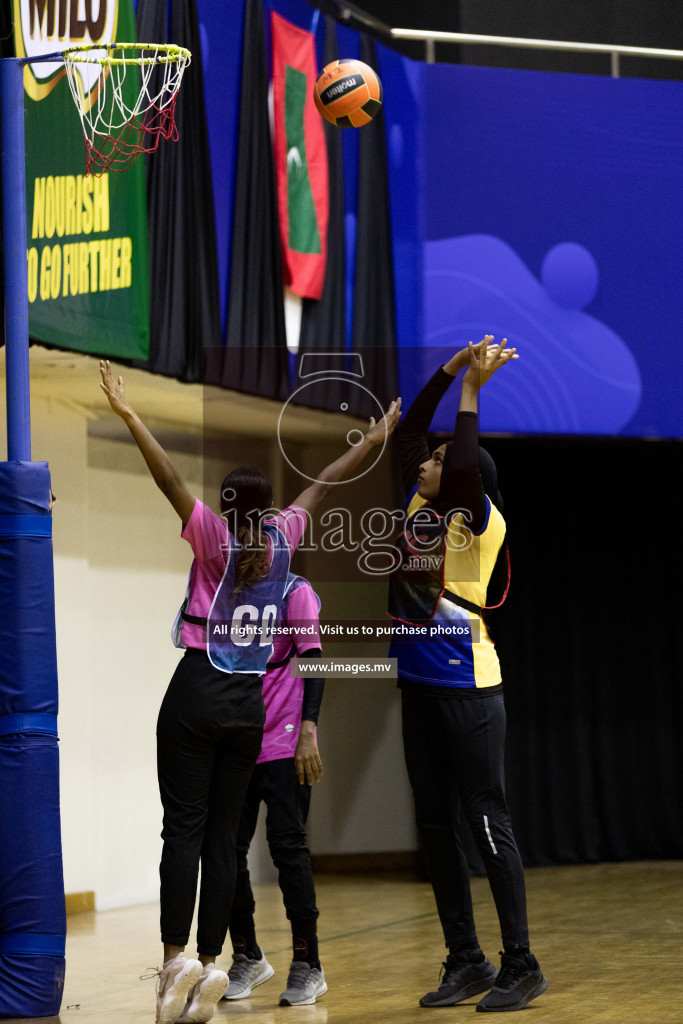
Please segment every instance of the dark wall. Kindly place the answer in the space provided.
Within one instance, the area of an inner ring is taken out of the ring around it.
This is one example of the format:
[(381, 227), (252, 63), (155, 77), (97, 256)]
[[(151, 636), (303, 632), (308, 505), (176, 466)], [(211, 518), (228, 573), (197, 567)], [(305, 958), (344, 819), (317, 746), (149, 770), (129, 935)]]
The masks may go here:
[(504, 498), (512, 565), (512, 585), (507, 605), (491, 617), (491, 633), (501, 656), (509, 721), (507, 754), (509, 799), (522, 854), (527, 864), (541, 864), (683, 856), (683, 819), (679, 811), (683, 775), (681, 673), (683, 668), (680, 581), (683, 547), (680, 527), (683, 503), (678, 485), (683, 451), (679, 443), (593, 439), (488, 438), (483, 443), (496, 460)]
[[(393, 27), (428, 29), (508, 36), (678, 49), (683, 47), (683, 6), (662, 0), (648, 3), (644, 0), (558, 0), (478, 0), (425, 0), (418, 4), (411, 0), (362, 0), (357, 5)], [(491, 66), (596, 74), (610, 74), (610, 57), (478, 46), (457, 47), (453, 45), (436, 44), (436, 60)], [(623, 76), (678, 79), (683, 77), (683, 62), (622, 58), (620, 71)], [(401, 50), (415, 57), (425, 57), (423, 44), (402, 44)]]

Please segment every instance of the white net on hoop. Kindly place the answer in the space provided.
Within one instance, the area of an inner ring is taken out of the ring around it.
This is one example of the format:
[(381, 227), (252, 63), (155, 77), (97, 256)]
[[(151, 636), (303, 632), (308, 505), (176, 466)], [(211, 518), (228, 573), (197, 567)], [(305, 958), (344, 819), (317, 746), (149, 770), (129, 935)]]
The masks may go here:
[[(84, 133), (86, 154), (86, 175), (92, 173), (98, 176), (108, 170), (125, 171), (140, 153), (154, 152), (161, 137), (175, 141), (178, 137), (175, 115), (175, 106), (184, 71), (191, 61), (191, 52), (181, 47), (169, 44), (123, 44), (77, 47), (62, 52), (72, 95), (80, 115)], [(101, 73), (88, 92), (84, 87), (83, 65), (101, 65)]]

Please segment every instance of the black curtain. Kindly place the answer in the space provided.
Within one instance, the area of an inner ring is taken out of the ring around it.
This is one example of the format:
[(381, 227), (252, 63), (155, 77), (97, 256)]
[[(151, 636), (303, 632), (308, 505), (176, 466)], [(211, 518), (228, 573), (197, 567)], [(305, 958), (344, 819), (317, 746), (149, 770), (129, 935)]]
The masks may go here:
[[(362, 355), (365, 371), (364, 385), (370, 389), (384, 407), (397, 395), (398, 382), (393, 264), (385, 119), (381, 109), (372, 122), (359, 130), (359, 165), (352, 350)], [(361, 60), (379, 71), (375, 45), (364, 33), (361, 37)], [(361, 392), (354, 388), (353, 411), (359, 415), (371, 415), (375, 411), (360, 399)]]
[[(5, 0), (0, 6), (0, 58), (9, 58), (15, 56), (12, 14), (10, 4)], [(4, 311), (4, 259), (3, 246), (0, 244), (0, 309)], [(5, 344), (4, 320), (0, 337), (0, 347)], [(2, 237), (2, 202), (0, 202), (0, 240)], [(0, 159), (0, 197), (2, 185), (2, 163)]]
[(512, 568), (512, 585), (506, 606), (491, 615), (490, 626), (502, 663), (508, 721), (507, 758), (508, 795), (521, 854), (527, 865), (682, 857), (683, 853), (683, 758), (682, 631), (679, 625), (683, 611), (679, 577), (683, 554), (681, 491), (676, 482), (681, 462), (680, 443), (582, 438), (486, 438), (483, 443), (495, 459), (505, 503)]
[(192, 54), (192, 63), (185, 73), (178, 96), (176, 110), (179, 139), (174, 143), (161, 141), (156, 152), (147, 157), (147, 193), (150, 260), (150, 351), (148, 360), (135, 364), (151, 371), (193, 382), (202, 380), (203, 349), (221, 345), (217, 259), (213, 195), (202, 69), (202, 56), (197, 12), (195, 0), (171, 0), (171, 25), (167, 26), (167, 4), (148, 0), (139, 0), (136, 15), (137, 37), (144, 41), (171, 41), (188, 48)]
[(284, 315), (283, 278), (274, 167), (268, 108), (269, 79), (264, 36), (264, 16), (262, 0), (246, 0), (239, 124), (226, 347), (225, 352), (211, 353), (206, 369), (205, 381), (250, 393), (284, 400), (289, 392), (289, 374)]
[[(319, 300), (304, 299), (299, 347), (299, 358), (306, 353), (323, 350), (327, 352), (344, 352), (346, 347), (345, 300), (345, 218), (342, 130), (324, 121), (324, 130), (327, 144), (329, 175), (329, 212), (326, 273), (322, 295)], [(337, 411), (346, 393), (338, 380), (321, 378), (315, 390), (317, 403), (320, 408)], [(338, 58), (336, 24), (332, 18), (326, 16), (325, 28), (324, 66)]]
[(3, 0), (0, 4), (0, 58), (15, 57), (13, 27), (12, 6), (9, 0)]

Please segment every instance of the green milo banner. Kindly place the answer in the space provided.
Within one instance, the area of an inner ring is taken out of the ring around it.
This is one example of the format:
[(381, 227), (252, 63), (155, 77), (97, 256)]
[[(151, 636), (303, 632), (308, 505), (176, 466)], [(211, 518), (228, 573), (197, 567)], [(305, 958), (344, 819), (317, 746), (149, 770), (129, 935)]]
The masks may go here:
[[(80, 118), (69, 87), (63, 62), (28, 63), (24, 68), (25, 106), (29, 327), (30, 337), (71, 349), (126, 358), (147, 358), (149, 345), (149, 291), (145, 167), (141, 157), (125, 172), (86, 176), (84, 138)], [(54, 53), (72, 45), (136, 41), (133, 0), (14, 0), (14, 32), (17, 57), (22, 58)], [(110, 85), (99, 65), (81, 64), (79, 73), (86, 103), (95, 104), (100, 93)], [(126, 101), (133, 107), (140, 81), (136, 72), (123, 83), (131, 92)]]

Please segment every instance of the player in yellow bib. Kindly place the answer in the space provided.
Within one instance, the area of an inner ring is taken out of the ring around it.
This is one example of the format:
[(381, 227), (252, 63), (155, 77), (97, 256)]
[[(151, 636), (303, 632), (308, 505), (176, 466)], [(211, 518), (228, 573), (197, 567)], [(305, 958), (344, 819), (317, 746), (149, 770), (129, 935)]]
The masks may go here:
[[(461, 351), (435, 373), (412, 404), (395, 434), (407, 498), (407, 524), (397, 541), (397, 567), (391, 578), (389, 613), (396, 620), (390, 655), (397, 658), (402, 701), (404, 753), (415, 802), (416, 818), (448, 951), (441, 987), (420, 999), (422, 1007), (449, 1006), (486, 991), (477, 1011), (519, 1010), (548, 987), (529, 945), (524, 877), (505, 797), (504, 772), (505, 713), (500, 665), (482, 614), (507, 589), (506, 528), (494, 462), (478, 444), (478, 393), (495, 373), (518, 355), (489, 336)], [(504, 948), (498, 973), (481, 950), (475, 928), (467, 862), (461, 838), (460, 811), (468, 822), (486, 869), (499, 918)], [(453, 439), (430, 453), (426, 437), (437, 406), (460, 371), (465, 372)]]

